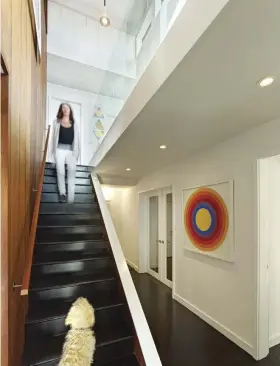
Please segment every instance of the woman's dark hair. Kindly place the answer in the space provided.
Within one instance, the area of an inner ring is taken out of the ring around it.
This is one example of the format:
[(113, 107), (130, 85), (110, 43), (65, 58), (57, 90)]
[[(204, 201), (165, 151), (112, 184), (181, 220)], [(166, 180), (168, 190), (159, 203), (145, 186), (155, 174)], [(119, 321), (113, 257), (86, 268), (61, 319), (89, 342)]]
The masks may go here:
[(67, 105), (70, 109), (70, 113), (69, 118), (72, 124), (76, 123), (75, 122), (73, 114), (73, 111), (70, 104), (66, 103), (61, 103), (58, 110), (57, 115), (58, 116), (56, 116), (58, 120), (61, 120), (63, 117), (63, 109), (62, 111), (63, 105)]

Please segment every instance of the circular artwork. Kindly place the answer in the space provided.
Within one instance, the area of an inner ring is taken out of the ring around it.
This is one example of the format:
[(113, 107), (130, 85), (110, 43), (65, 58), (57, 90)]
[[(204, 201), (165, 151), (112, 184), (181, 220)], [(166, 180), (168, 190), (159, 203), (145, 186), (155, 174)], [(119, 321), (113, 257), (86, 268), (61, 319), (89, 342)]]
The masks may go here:
[(184, 218), (186, 233), (194, 246), (203, 251), (212, 251), (221, 246), (225, 239), (228, 232), (229, 222), (228, 210), (222, 197), (215, 191), (209, 188), (200, 188), (193, 193), (188, 200), (185, 207)]

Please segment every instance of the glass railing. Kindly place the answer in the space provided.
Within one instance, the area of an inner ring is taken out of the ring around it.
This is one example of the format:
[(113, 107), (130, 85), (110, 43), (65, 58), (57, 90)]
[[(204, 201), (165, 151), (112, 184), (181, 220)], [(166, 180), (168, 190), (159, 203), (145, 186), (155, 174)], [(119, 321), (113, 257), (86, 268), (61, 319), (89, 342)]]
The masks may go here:
[[(123, 71), (123, 79), (116, 77), (114, 81), (111, 80), (109, 75), (105, 78), (104, 83), (112, 83), (117, 95), (121, 95), (122, 103), (119, 104), (119, 113), (134, 88), (154, 56), (158, 48), (165, 38), (186, 2), (186, 0), (148, 0), (146, 8), (139, 23), (137, 28), (132, 30), (132, 35), (125, 35), (116, 39), (115, 40), (109, 67), (109, 69), (118, 64)], [(98, 144), (100, 144), (111, 126), (117, 117), (118, 113), (110, 118), (104, 109), (101, 114), (104, 121), (106, 121), (103, 126), (102, 121), (99, 117), (100, 113), (100, 106), (97, 105), (97, 112), (94, 116), (93, 122), (99, 132), (98, 140)], [(137, 8), (137, 4), (139, 0), (135, 0), (127, 19), (133, 19)], [(112, 30), (112, 34), (115, 32)]]
[(130, 0), (119, 2), (107, 0), (107, 14), (111, 23), (108, 28), (101, 25), (99, 19), (103, 11), (103, 1), (100, 1), (98, 9), (92, 7), (89, 2), (69, 0), (66, 7), (63, 1), (58, 0), (49, 6), (48, 63), (48, 108), (47, 119), (50, 124), (54, 119), (60, 102), (68, 102), (72, 106), (77, 123), (81, 126), (81, 135), (82, 157), (80, 163), (87, 165), (119, 114), (131, 93), (168, 33), (186, 0)]

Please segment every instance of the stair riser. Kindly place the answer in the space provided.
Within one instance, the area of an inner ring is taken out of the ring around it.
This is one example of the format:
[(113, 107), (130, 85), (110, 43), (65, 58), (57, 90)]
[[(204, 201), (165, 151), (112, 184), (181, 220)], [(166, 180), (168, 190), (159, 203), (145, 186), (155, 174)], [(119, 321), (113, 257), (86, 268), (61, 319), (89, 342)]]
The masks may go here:
[(117, 293), (117, 280), (108, 280), (110, 281), (105, 281), (80, 285), (71, 286), (67, 286), (59, 288), (48, 289), (36, 290), (30, 292), (29, 295), (30, 301), (60, 300), (65, 301), (75, 301), (78, 297), (82, 296), (87, 298), (112, 296), (112, 294)]
[[(76, 171), (76, 177), (79, 178), (88, 178), (90, 174), (90, 172), (88, 172)], [(46, 168), (45, 171), (45, 176), (55, 176), (56, 178), (57, 174), (56, 169), (50, 169)], [(67, 170), (66, 168), (66, 172), (65, 176), (67, 177)]]
[(56, 359), (56, 360), (48, 362), (45, 363), (45, 362), (42, 364), (43, 363), (39, 364), (35, 364), (34, 366), (40, 365), (41, 366), (57, 366), (59, 361), (59, 359)]
[[(77, 165), (76, 167), (76, 171), (91, 172), (93, 169), (93, 167)], [(46, 163), (45, 168), (48, 169), (56, 169), (56, 164), (52, 163)], [(67, 170), (67, 165), (65, 165), (65, 169)]]
[[(133, 338), (128, 338), (130, 339), (125, 339), (115, 343), (109, 344), (105, 346), (101, 347), (97, 347), (97, 348), (94, 354), (94, 365), (99, 366), (106, 366), (107, 363), (127, 357), (134, 353), (134, 349)], [(31, 366), (57, 366), (59, 362), (59, 354), (56, 359), (50, 362), (41, 364), (36, 363)], [(113, 362), (110, 366), (114, 366)], [(126, 364), (125, 364), (125, 366), (131, 366)]]
[[(57, 184), (44, 184), (43, 187), (42, 192), (45, 193), (59, 193)], [(93, 193), (92, 187), (90, 185), (86, 186), (77, 185), (75, 188), (75, 191), (76, 193), (91, 194)], [(67, 187), (66, 185), (66, 188), (68, 191)]]
[[(41, 201), (42, 203), (47, 202), (52, 203), (56, 203), (60, 202), (59, 197), (59, 195), (55, 193), (42, 193), (41, 197)], [(75, 203), (94, 203), (94, 196), (89, 194), (75, 194)]]
[(97, 334), (99, 329), (104, 329), (104, 326), (109, 325), (117, 325), (126, 323), (128, 308), (126, 304), (125, 304), (118, 306), (109, 308), (101, 309), (96, 312), (96, 317), (95, 332), (96, 330)]
[[(28, 337), (45, 336), (54, 336), (66, 333), (69, 328), (65, 326), (65, 322), (66, 314), (62, 317), (61, 317), (40, 322), (28, 324), (26, 327), (26, 334)], [(96, 334), (98, 335), (98, 331), (104, 329), (104, 327), (113, 326), (117, 326), (121, 324), (125, 321), (125, 305), (117, 306), (116, 307), (99, 310), (96, 310), (95, 313), (96, 323), (94, 329)], [(71, 304), (70, 302), (69, 309), (70, 309)]]
[(47, 275), (64, 273), (73, 274), (83, 274), (90, 273), (94, 274), (101, 273), (111, 273), (113, 267), (114, 261), (110, 258), (101, 258), (103, 259), (93, 260), (78, 261), (72, 262), (41, 265), (33, 265), (32, 270), (32, 277), (35, 278), (38, 276), (42, 276)]
[[(86, 185), (91, 186), (91, 182), (90, 178), (76, 178), (76, 186), (79, 185)], [(44, 176), (44, 178), (43, 183), (45, 184), (46, 183), (57, 184), (57, 180), (56, 176)]]
[(88, 254), (92, 254), (96, 256), (101, 256), (107, 254), (109, 250), (109, 245), (105, 242), (78, 242), (76, 243), (71, 243), (41, 244), (37, 244), (35, 248), (35, 257), (42, 257), (47, 254), (54, 253), (54, 254), (61, 253), (66, 252), (64, 251), (71, 252), (76, 252), (78, 259), (79, 255)]
[(77, 203), (71, 205), (58, 203), (41, 203), (40, 206), (40, 214), (56, 215), (65, 214), (89, 214), (87, 213), (94, 214), (99, 213), (98, 207), (96, 204), (92, 204), (84, 203), (83, 204)]
[(94, 225), (98, 225), (102, 224), (102, 222), (100, 214), (96, 213), (97, 214), (79, 215), (54, 215), (56, 216), (48, 215), (40, 215), (38, 221), (38, 226), (59, 227), (65, 225), (63, 226)]
[(95, 363), (102, 362), (102, 364), (131, 355), (134, 353), (134, 349), (133, 338), (131, 337), (132, 338), (125, 339), (118, 342), (112, 343), (102, 347), (98, 347), (95, 353), (95, 358), (94, 356)]

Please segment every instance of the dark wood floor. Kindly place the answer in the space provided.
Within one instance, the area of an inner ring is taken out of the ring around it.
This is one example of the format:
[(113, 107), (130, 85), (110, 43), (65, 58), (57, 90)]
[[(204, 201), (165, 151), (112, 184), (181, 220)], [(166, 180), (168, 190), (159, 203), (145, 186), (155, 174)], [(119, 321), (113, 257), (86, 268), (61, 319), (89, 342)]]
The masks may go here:
[(244, 351), (237, 346), (176, 301), (172, 299), (171, 290), (148, 274), (139, 274), (132, 270), (131, 273), (153, 336), (161, 358), (163, 366), (251, 366), (255, 365), (262, 366), (280, 366), (280, 346), (274, 347), (271, 351), (269, 357), (259, 362), (256, 361)]

